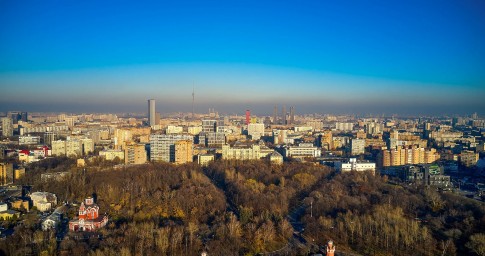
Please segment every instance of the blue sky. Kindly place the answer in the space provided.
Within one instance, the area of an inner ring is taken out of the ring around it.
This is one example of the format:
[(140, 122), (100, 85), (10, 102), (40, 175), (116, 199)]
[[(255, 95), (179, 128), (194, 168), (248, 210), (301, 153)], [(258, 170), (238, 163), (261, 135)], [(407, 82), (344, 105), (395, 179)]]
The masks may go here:
[(82, 112), (145, 111), (147, 98), (156, 98), (159, 112), (187, 111), (191, 109), (191, 86), (195, 83), (197, 111), (202, 112), (213, 106), (221, 112), (242, 112), (249, 107), (257, 113), (271, 113), (273, 104), (295, 105), (298, 112), (348, 113), (353, 112), (428, 114), (485, 112), (485, 2), (481, 0), (401, 1), (169, 1), (111, 1), (0, 1), (0, 111), (15, 109), (31, 111), (65, 111)]

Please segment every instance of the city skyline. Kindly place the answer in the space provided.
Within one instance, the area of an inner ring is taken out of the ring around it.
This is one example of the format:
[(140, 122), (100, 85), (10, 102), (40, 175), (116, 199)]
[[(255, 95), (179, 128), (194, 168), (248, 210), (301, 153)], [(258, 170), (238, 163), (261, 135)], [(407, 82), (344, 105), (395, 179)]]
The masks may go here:
[(281, 2), (209, 3), (205, 2), (122, 4), (86, 2), (65, 4), (53, 1), (24, 4), (12, 1), (0, 2), (0, 39), (0, 111), (19, 109), (31, 112), (65, 111), (70, 112), (140, 112), (146, 110), (146, 99), (157, 99), (157, 112), (192, 112), (192, 91), (195, 84), (195, 113), (201, 113), (210, 108), (231, 113), (243, 113), (248, 107), (253, 113), (271, 115), (274, 104), (295, 106), (297, 114), (310, 113), (376, 113), (413, 115), (468, 114), (476, 112), (483, 116), (485, 107), (485, 17), (479, 12), (485, 8), (483, 1), (469, 1), (457, 3), (453, 1), (392, 3), (382, 2), (341, 4), (310, 1), (301, 5)]

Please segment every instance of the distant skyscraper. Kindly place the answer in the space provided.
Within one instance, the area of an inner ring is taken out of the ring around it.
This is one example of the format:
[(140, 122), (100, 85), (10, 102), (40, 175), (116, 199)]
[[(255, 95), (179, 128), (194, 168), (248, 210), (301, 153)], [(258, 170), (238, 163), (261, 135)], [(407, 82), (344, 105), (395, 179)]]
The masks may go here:
[(250, 122), (250, 110), (246, 110), (246, 124), (247, 126)]
[(194, 110), (195, 94), (195, 85), (193, 85), (192, 100), (192, 114), (191, 118), (194, 119)]
[(295, 122), (294, 118), (295, 112), (294, 106), (291, 106), (290, 109), (290, 124), (294, 124), (294, 120)]
[(282, 124), (284, 124), (285, 126), (286, 122), (286, 113), (287, 115), (286, 111), (286, 107), (284, 104), (282, 108), (282, 114), (281, 112), (282, 117), (281, 120)]
[(10, 137), (13, 136), (13, 122), (11, 118), (9, 117), (5, 117), (1, 119), (2, 131), (2, 135), (6, 137)]
[(28, 120), (28, 113), (26, 112), (21, 112), (20, 115), (20, 120), (24, 122), (27, 122)]
[(278, 112), (278, 106), (276, 105), (274, 106), (273, 119), (273, 124), (277, 124)]
[(155, 100), (153, 99), (149, 99), (148, 102), (148, 121), (150, 126), (152, 126), (156, 125), (156, 113)]
[(44, 144), (50, 146), (52, 143), (52, 141), (56, 140), (56, 135), (55, 133), (51, 131), (48, 131), (44, 133)]

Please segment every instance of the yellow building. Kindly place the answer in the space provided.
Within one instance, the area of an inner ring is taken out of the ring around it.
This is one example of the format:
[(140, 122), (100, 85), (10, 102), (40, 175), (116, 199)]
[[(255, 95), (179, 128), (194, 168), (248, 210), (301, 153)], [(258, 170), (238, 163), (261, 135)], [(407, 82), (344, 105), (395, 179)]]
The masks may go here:
[(202, 126), (189, 126), (188, 129), (188, 133), (192, 135), (198, 135), (202, 130)]
[(283, 160), (284, 160), (282, 155), (279, 153), (275, 151), (272, 151), (274, 152), (269, 155), (270, 162), (274, 164), (283, 164)]
[(209, 162), (214, 160), (214, 155), (210, 154), (199, 154), (198, 157), (198, 164), (202, 166), (206, 166), (210, 163)]
[(107, 160), (114, 160), (117, 156), (120, 160), (124, 160), (125, 156), (124, 151), (120, 150), (104, 150), (99, 152), (99, 155)]
[(146, 163), (147, 159), (147, 153), (145, 148), (145, 144), (127, 144), (125, 148), (125, 164), (142, 164)]
[(321, 144), (323, 149), (324, 148), (327, 150), (332, 150), (334, 149), (333, 136), (331, 131), (325, 131), (321, 139)]
[(0, 163), (0, 183), (3, 185), (14, 181), (12, 179), (14, 175), (13, 172), (13, 164), (9, 163)]
[(476, 153), (472, 151), (462, 151), (459, 157), (461, 164), (465, 165), (463, 166), (471, 167), (476, 165), (479, 159), (479, 153)]
[(177, 164), (181, 164), (189, 162), (193, 162), (193, 141), (191, 140), (180, 140), (175, 142), (175, 163)]
[(399, 166), (409, 164), (429, 164), (434, 162), (440, 159), (440, 154), (434, 148), (428, 149), (416, 146), (398, 146), (390, 150), (386, 149), (382, 149), (379, 155), (379, 161), (380, 166), (384, 167), (393, 166)]
[(20, 212), (19, 212), (12, 210), (6, 210), (8, 211), (4, 211), (0, 212), (0, 220), (8, 220), (14, 218), (14, 215), (16, 218), (20, 217)]
[(77, 159), (77, 167), (84, 167), (86, 163), (85, 164), (85, 159), (84, 159), (80, 158), (82, 159)]
[(26, 209), (24, 210), (30, 211), (31, 205), (30, 201), (28, 200), (17, 199), (17, 200), (11, 202), (11, 208), (20, 210), (22, 209)]
[(230, 147), (230, 145), (223, 145), (222, 150), (222, 158), (225, 159), (247, 160), (251, 160), (260, 159), (261, 157), (261, 147), (258, 145), (253, 145), (249, 147), (244, 146), (240, 147)]
[(130, 130), (120, 129), (116, 129), (114, 135), (114, 139), (115, 149), (119, 150), (123, 150), (125, 147), (125, 146), (127, 143), (132, 141), (132, 134)]
[(15, 169), (14, 172), (14, 179), (17, 180), (24, 176), (25, 176), (25, 168), (18, 168), (20, 169)]

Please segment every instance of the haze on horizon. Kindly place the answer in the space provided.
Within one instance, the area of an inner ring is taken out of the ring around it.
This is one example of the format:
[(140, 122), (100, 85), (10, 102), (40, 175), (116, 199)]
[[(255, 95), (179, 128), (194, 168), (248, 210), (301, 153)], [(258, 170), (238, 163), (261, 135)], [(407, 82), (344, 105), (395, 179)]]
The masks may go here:
[(274, 105), (296, 106), (297, 113), (363, 113), (432, 114), (485, 114), (485, 2), (478, 0), (454, 1), (407, 1), (400, 3), (385, 1), (351, 1), (344, 3), (326, 3), (322, 1), (307, 1), (298, 4), (292, 1), (246, 1), (242, 2), (212, 1), (143, 2), (51, 1), (0, 1), (0, 111), (19, 110), (34, 112), (146, 112), (146, 99), (157, 99), (157, 110), (161, 112), (191, 111), (191, 90), (195, 86), (197, 113), (206, 112), (210, 106), (223, 113), (242, 113), (247, 108), (258, 114), (271, 114)]

